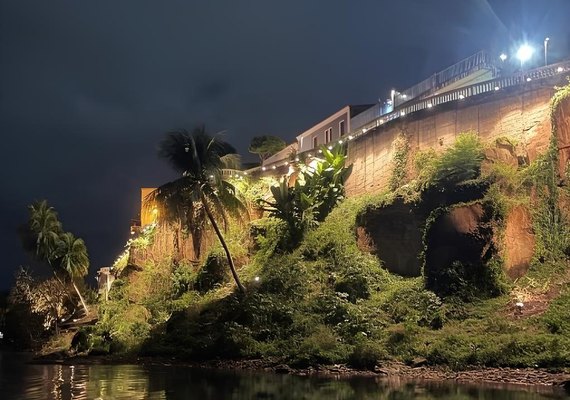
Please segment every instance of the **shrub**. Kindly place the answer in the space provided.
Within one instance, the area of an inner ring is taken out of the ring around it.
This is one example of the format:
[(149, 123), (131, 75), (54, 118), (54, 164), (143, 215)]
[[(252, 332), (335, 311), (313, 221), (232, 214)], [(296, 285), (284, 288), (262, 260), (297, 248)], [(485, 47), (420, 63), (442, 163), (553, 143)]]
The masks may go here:
[(570, 336), (570, 290), (567, 290), (563, 293), (551, 303), (546, 313), (542, 316), (542, 320), (546, 325), (547, 329), (552, 333)]
[(229, 281), (229, 268), (227, 265), (227, 260), (224, 255), (218, 252), (211, 252), (207, 257), (196, 278), (195, 289), (202, 293), (207, 292)]
[(387, 336), (385, 340), (385, 347), (390, 353), (406, 362), (411, 361), (417, 354), (415, 347), (416, 347), (418, 338), (418, 327), (410, 324), (398, 324), (390, 326), (387, 330)]
[(252, 237), (255, 248), (255, 261), (259, 264), (265, 264), (269, 259), (275, 255), (283, 253), (292, 249), (290, 233), (287, 224), (282, 220), (275, 218), (269, 217), (250, 222), (250, 236)]
[(453, 145), (441, 156), (437, 162), (434, 176), (434, 180), (438, 186), (444, 188), (449, 185), (477, 178), (480, 174), (481, 166), (484, 157), (483, 146), (477, 134), (472, 132), (466, 132), (458, 135)]
[(369, 340), (366, 336), (360, 335), (357, 340), (357, 342), (354, 346), (351, 353), (348, 358), (348, 364), (355, 368), (357, 368), (373, 370), (380, 360), (387, 358), (387, 353), (384, 347), (380, 343)]
[(416, 190), (421, 191), (433, 184), (438, 165), (438, 156), (433, 148), (429, 148), (426, 150), (417, 151), (414, 155), (413, 163), (414, 165), (416, 180)]
[(444, 319), (441, 312), (442, 301), (435, 293), (426, 290), (416, 285), (413, 286), (405, 287), (395, 289), (391, 295), (382, 306), (383, 309), (394, 323), (410, 323), (435, 328), (441, 328)]
[(337, 336), (332, 329), (324, 325), (317, 325), (312, 333), (302, 340), (296, 353), (294, 353), (292, 364), (299, 367), (304, 367), (317, 364), (329, 364), (341, 362), (347, 359), (349, 354), (350, 349), (348, 345), (342, 344)]

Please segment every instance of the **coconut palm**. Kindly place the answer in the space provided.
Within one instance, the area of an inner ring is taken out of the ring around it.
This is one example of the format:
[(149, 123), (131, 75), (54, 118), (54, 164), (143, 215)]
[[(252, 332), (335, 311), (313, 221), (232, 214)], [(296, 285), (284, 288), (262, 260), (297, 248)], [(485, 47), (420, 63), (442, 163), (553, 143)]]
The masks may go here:
[(237, 197), (233, 185), (223, 179), (222, 168), (236, 168), (239, 164), (239, 157), (231, 145), (207, 134), (203, 126), (190, 131), (181, 131), (170, 133), (160, 144), (159, 155), (167, 160), (172, 167), (183, 176), (165, 184), (153, 191), (146, 199), (147, 204), (159, 204), (162, 217), (170, 221), (175, 221), (186, 227), (192, 235), (195, 253), (199, 254), (201, 234), (207, 222), (212, 226), (225, 252), (231, 273), (240, 292), (244, 292), (244, 288), (240, 281), (230, 252), (218, 223), (220, 220), (225, 231), (228, 225), (228, 215), (232, 214), (238, 218), (247, 213), (246, 208)]
[[(87, 251), (83, 240), (77, 239), (70, 233), (64, 233), (56, 212), (54, 208), (49, 206), (46, 200), (42, 200), (34, 203), (28, 207), (29, 211), (29, 219), (28, 226), (34, 240), (33, 248), (35, 257), (40, 260), (47, 262), (52, 269), (53, 274), (62, 287), (66, 286), (60, 277), (62, 272), (66, 274), (70, 279), (74, 289), (79, 297), (83, 307), (87, 315), (89, 314), (88, 309), (82, 296), (75, 283), (75, 278), (85, 276), (88, 270), (89, 262), (87, 255)], [(24, 243), (25, 247), (32, 247), (25, 243)], [(24, 241), (28, 241), (26, 236)]]
[(60, 235), (58, 247), (59, 263), (59, 267), (66, 272), (69, 277), (73, 287), (79, 297), (86, 314), (89, 315), (89, 311), (81, 294), (75, 283), (75, 279), (84, 277), (88, 272), (89, 264), (89, 260), (86, 246), (83, 240), (75, 237), (72, 233), (67, 232)]
[(28, 207), (29, 211), (29, 228), (35, 237), (35, 256), (39, 259), (46, 260), (51, 267), (53, 259), (55, 259), (60, 235), (62, 234), (62, 227), (57, 217), (57, 213), (53, 208), (49, 206), (46, 200), (42, 200), (34, 203)]

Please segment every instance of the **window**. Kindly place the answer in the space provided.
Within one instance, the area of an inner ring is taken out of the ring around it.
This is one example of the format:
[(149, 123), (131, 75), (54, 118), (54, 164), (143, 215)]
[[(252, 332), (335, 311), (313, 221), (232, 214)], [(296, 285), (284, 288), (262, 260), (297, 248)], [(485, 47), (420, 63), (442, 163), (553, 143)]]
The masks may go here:
[(343, 120), (342, 119), (339, 123), (339, 135), (342, 136), (344, 135), (346, 131), (345, 130), (345, 121)]
[(318, 146), (318, 137), (316, 136), (314, 137), (313, 138), (313, 149), (316, 149)]
[(329, 128), (325, 130), (325, 143), (328, 143), (332, 141), (332, 128)]

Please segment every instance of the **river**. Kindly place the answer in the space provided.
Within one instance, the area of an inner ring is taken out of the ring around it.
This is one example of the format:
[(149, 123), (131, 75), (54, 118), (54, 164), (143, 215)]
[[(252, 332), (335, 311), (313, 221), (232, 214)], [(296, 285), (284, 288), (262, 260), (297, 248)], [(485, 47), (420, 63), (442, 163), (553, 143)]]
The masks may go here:
[(511, 387), (500, 388), (478, 385), (461, 385), (449, 382), (412, 382), (395, 379), (387, 380), (366, 377), (340, 378), (307, 377), (246, 371), (199, 369), (180, 366), (104, 365), (49, 365), (29, 364), (30, 357), (21, 354), (0, 352), (0, 398), (4, 400), (19, 399), (35, 400), (62, 399), (194, 399), (206, 400), (273, 399), (324, 399), (329, 400), (352, 399), (383, 399), (404, 400), (411, 399), (512, 400), (559, 399), (566, 398), (562, 392), (535, 388)]

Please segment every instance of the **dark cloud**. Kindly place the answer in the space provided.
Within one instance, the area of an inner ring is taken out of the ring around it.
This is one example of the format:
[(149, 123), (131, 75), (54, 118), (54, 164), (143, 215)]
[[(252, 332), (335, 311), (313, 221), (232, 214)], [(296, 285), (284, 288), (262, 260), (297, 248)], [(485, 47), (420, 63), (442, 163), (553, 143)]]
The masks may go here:
[(346, 0), (272, 2), (264, 0), (191, 2), (185, 0), (155, 1), (147, 0), (97, 1), (51, 0), (0, 0), (0, 130), (3, 152), (0, 163), (0, 182), (2, 187), (0, 237), (3, 253), (0, 287), (6, 287), (14, 267), (28, 260), (20, 250), (15, 228), (26, 219), (26, 205), (35, 199), (47, 198), (56, 207), (66, 228), (85, 238), (91, 254), (94, 268), (111, 263), (127, 238), (130, 219), (137, 214), (139, 187), (157, 185), (174, 176), (156, 156), (156, 145), (166, 131), (204, 123), (212, 131), (226, 131), (226, 138), (245, 155), (251, 136), (272, 133), (290, 141), (303, 130), (348, 103), (369, 103), (386, 96), (392, 87), (403, 88), (482, 48), (501, 49), (524, 37), (540, 44), (545, 35), (551, 36), (552, 56), (568, 54), (568, 35), (566, 19), (570, 12), (570, 2), (563, 0), (461, 0), (350, 1)]

